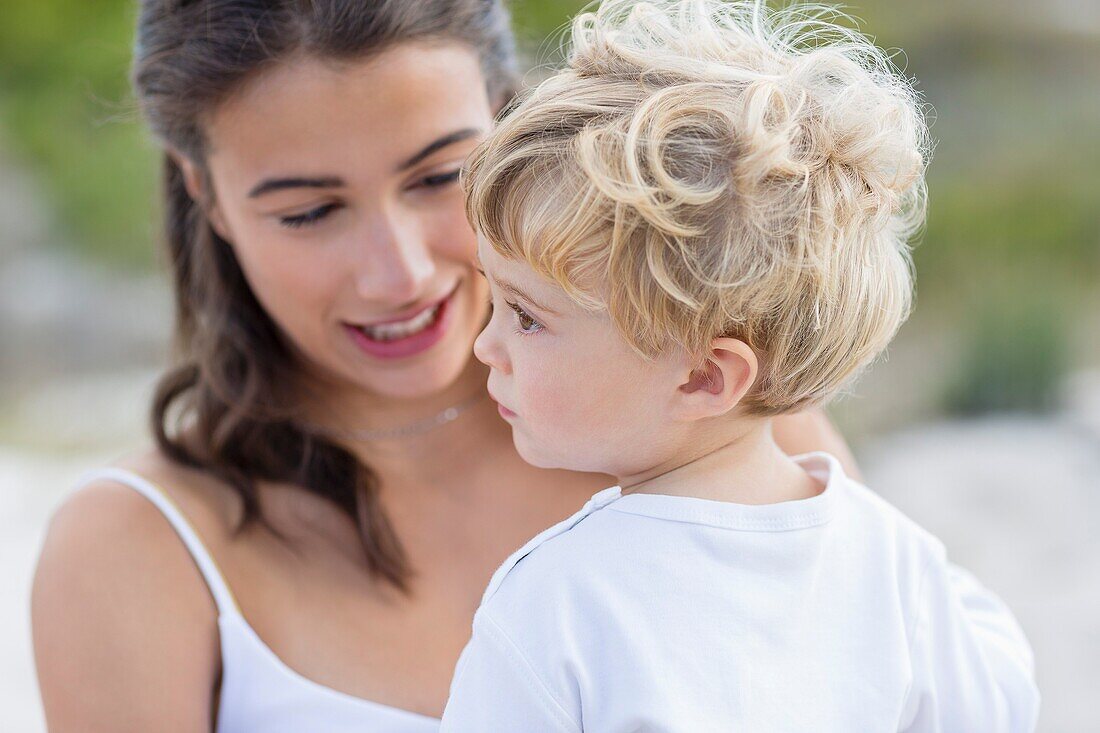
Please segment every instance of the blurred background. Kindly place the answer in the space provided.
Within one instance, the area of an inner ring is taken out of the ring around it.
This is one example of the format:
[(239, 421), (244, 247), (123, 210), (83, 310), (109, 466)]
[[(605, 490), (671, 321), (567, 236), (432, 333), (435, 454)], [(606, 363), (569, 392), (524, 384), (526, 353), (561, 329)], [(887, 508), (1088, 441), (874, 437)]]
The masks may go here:
[[(1096, 731), (1093, 695), (1100, 678), (1100, 322), (1100, 0), (864, 0), (847, 8), (883, 48), (899, 49), (896, 62), (914, 76), (934, 111), (930, 219), (916, 252), (918, 307), (887, 356), (831, 412), (859, 457), (869, 484), (943, 539), (955, 561), (971, 569), (1013, 606), (1035, 647), (1044, 703), (1040, 731)], [(146, 407), (153, 381), (166, 358), (172, 311), (158, 251), (157, 156), (132, 108), (126, 81), (134, 7), (131, 0), (39, 0), (8, 5), (0, 33), (0, 729), (42, 732), (30, 649), (28, 594), (34, 561), (50, 513), (84, 470), (144, 444)], [(527, 0), (512, 3), (517, 31), (532, 67), (555, 46), (545, 41), (582, 3)]]

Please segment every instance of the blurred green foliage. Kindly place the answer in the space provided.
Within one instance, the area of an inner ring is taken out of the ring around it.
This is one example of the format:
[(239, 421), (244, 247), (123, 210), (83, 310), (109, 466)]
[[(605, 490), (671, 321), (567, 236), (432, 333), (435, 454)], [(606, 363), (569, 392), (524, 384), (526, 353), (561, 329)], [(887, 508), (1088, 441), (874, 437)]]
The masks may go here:
[(964, 328), (958, 363), (945, 387), (941, 406), (948, 414), (977, 415), (1000, 411), (1047, 412), (1057, 407), (1064, 374), (1068, 366), (1070, 333), (1069, 324), (1064, 317), (1066, 309), (1053, 295), (1023, 288), (1005, 288), (980, 304)]
[(93, 2), (40, 0), (9, 4), (0, 27), (0, 129), (5, 145), (34, 169), (54, 200), (64, 237), (91, 257), (104, 258), (126, 266), (146, 266), (153, 260), (151, 243), (156, 227), (152, 210), (155, 205), (154, 157), (128, 101), (126, 73), (129, 61), (134, 4), (128, 0), (97, 0)]
[[(1052, 20), (1049, 13), (1030, 12), (1025, 2), (1006, 6), (997, 0), (904, 2), (869, 0), (847, 6), (882, 47), (906, 49), (896, 57), (935, 108), (933, 131), (938, 147), (930, 172), (929, 224), (915, 252), (920, 318), (939, 318), (944, 328), (957, 329), (968, 339), (944, 394), (955, 410), (1041, 406), (1069, 357), (1061, 340), (1074, 338), (1084, 297), (1100, 283), (1100, 102), (1100, 36), (1074, 32), (1073, 17)], [(135, 4), (133, 0), (40, 0), (11, 4), (0, 27), (0, 132), (4, 146), (37, 172), (56, 204), (65, 238), (87, 256), (137, 268), (149, 267), (156, 248), (156, 157), (128, 97), (126, 77)], [(532, 64), (552, 60), (559, 36), (547, 40), (583, 3), (572, 0), (516, 0), (511, 6), (521, 47)], [(1041, 292), (1057, 292), (1057, 300), (1032, 297)]]

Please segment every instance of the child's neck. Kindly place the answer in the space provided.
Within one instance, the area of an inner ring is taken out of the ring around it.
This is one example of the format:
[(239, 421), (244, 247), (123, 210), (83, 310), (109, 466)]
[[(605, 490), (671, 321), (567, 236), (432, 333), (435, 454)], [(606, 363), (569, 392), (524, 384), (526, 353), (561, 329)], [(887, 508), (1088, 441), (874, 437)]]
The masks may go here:
[(821, 493), (824, 487), (781, 451), (772, 437), (771, 420), (760, 420), (715, 444), (702, 446), (696, 442), (688, 443), (692, 448), (641, 474), (618, 479), (624, 493), (645, 493), (692, 497), (746, 504), (768, 504), (809, 498)]

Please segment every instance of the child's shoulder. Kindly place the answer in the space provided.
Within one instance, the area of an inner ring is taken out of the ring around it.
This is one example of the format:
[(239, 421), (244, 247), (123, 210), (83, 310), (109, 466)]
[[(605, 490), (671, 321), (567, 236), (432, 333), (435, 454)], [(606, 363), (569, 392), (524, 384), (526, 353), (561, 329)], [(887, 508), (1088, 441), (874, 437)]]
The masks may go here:
[(533, 591), (542, 599), (551, 594), (563, 594), (579, 588), (598, 566), (610, 560), (610, 555), (624, 549), (615, 525), (623, 523), (623, 516), (602, 509), (620, 497), (618, 486), (597, 493), (580, 511), (537, 535), (509, 557), (496, 571), (484, 594), (482, 606), (506, 607), (515, 599), (527, 599)]
[(946, 549), (942, 541), (869, 487), (847, 477), (843, 485), (843, 508), (836, 513), (831, 531), (836, 538), (847, 547), (846, 554), (849, 559), (841, 564), (875, 588), (874, 593), (895, 597), (908, 628), (920, 612), (922, 590), (937, 578), (945, 578), (950, 566)]
[[(707, 573), (751, 574), (764, 556), (797, 565), (807, 557), (817, 557), (837, 574), (874, 579), (880, 592), (892, 586), (905, 607), (916, 601), (913, 592), (930, 570), (947, 564), (943, 544), (877, 493), (838, 472), (829, 476), (827, 497), (766, 507), (729, 507), (734, 518), (725, 523), (692, 519), (700, 511), (693, 501), (683, 500), (687, 507), (672, 518), (684, 521), (654, 521), (654, 513), (637, 510), (616, 488), (600, 492), (572, 517), (539, 534), (500, 566), (485, 592), (479, 613), (504, 623), (519, 619), (523, 628), (553, 629), (567, 622), (571, 610), (582, 616), (586, 610), (633, 607), (645, 603), (657, 587), (681, 587), (687, 575), (703, 582)], [(770, 521), (750, 521), (759, 514)], [(716, 502), (700, 501), (710, 507)]]
[(837, 529), (866, 537), (870, 541), (893, 548), (899, 558), (910, 555), (916, 560), (926, 564), (933, 561), (944, 561), (946, 554), (944, 545), (936, 536), (913, 520), (871, 488), (846, 476), (843, 484), (845, 500), (844, 510), (837, 514), (842, 526)]
[(559, 640), (571, 639), (571, 647), (588, 649), (606, 633), (606, 608), (630, 605), (631, 586), (617, 570), (629, 560), (630, 546), (638, 547), (623, 524), (638, 520), (603, 508), (619, 495), (617, 487), (596, 495), (580, 512), (539, 534), (511, 556), (494, 573), (475, 615), (474, 628), (491, 627), (496, 635), (506, 637), (511, 645), (525, 650), (530, 665), (552, 667), (559, 654), (564, 653)]

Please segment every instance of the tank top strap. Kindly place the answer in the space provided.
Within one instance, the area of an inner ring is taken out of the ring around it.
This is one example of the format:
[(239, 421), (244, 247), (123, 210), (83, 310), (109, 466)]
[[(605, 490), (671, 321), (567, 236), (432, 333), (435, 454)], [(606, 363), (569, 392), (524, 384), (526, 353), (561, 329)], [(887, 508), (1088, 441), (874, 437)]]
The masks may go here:
[(162, 489), (139, 475), (125, 469), (106, 467), (85, 474), (77, 484), (82, 486), (96, 480), (110, 480), (126, 485), (145, 497), (160, 511), (174, 529), (189, 552), (200, 571), (215, 601), (219, 615), (239, 615), (239, 609), (229, 588), (215, 562), (186, 517)]

